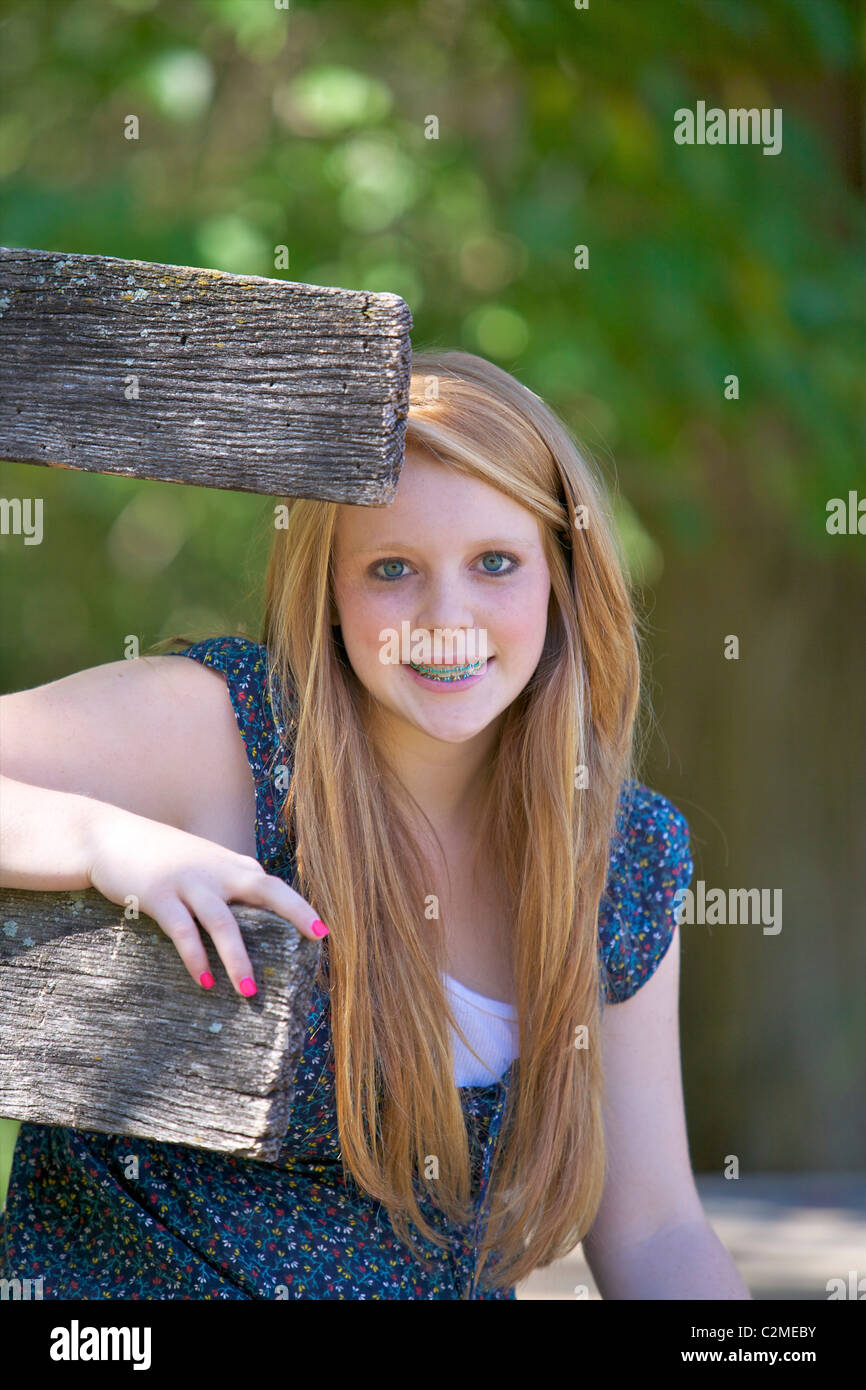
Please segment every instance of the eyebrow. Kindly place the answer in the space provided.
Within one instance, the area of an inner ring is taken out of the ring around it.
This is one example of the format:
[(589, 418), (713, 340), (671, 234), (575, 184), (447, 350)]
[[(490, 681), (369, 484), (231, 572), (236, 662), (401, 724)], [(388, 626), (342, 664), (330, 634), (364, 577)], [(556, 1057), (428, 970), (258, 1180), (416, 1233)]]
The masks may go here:
[[(509, 546), (513, 548), (532, 548), (538, 543), (527, 537), (513, 537), (499, 536), (492, 538), (486, 538), (471, 542), (469, 548), (476, 549), (497, 549), (503, 546)], [(383, 541), (372, 547), (365, 547), (354, 550), (352, 554), (359, 556), (377, 553), (382, 550), (403, 551), (409, 552), (418, 548), (400, 539)]]

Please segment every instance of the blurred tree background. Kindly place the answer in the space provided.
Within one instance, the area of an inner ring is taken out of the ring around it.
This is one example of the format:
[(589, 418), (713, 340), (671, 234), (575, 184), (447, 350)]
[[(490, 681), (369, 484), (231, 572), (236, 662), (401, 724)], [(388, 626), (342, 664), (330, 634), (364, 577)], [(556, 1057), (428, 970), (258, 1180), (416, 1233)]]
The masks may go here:
[[(401, 294), (414, 313), (414, 347), (460, 347), (497, 361), (552, 404), (607, 474), (650, 637), (650, 690), (657, 724), (643, 778), (672, 798), (691, 822), (695, 877), (714, 887), (783, 889), (783, 930), (772, 936), (756, 925), (683, 926), (683, 1069), (694, 1167), (718, 1172), (732, 1152), (746, 1169), (861, 1168), (865, 1150), (863, 865), (866, 860), (864, 750), (866, 536), (827, 534), (827, 501), (866, 489), (866, 297), (864, 187), (864, 10), (843, 0), (694, 0), (575, 6), (543, 0), (290, 4), (272, 0), (6, 0), (0, 4), (0, 240), (6, 246), (95, 253)], [(0, 690), (23, 689), (121, 656), (127, 632), (147, 646), (172, 632), (258, 634), (271, 509), (263, 497), (0, 463), (0, 496), (44, 498), (43, 544), (0, 534), (3, 577)], [(759, 146), (679, 146), (673, 139), (675, 109), (718, 106), (783, 109), (783, 151), (766, 156)], [(739, 636), (740, 660), (724, 659), (727, 635)], [(123, 137), (128, 114), (139, 116), (140, 138)], [(289, 247), (289, 270), (275, 270), (275, 248)], [(739, 399), (725, 399), (725, 377), (739, 377)], [(589, 268), (575, 268), (575, 247), (587, 245)]]

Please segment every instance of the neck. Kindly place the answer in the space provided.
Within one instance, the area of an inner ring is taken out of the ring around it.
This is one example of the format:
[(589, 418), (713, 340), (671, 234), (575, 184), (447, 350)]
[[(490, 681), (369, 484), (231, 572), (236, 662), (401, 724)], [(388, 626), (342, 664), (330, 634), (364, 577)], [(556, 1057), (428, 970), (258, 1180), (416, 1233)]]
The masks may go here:
[(448, 743), (432, 739), (422, 732), (402, 724), (397, 729), (387, 712), (380, 709), (371, 712), (368, 731), (372, 743), (441, 839), (474, 838), (480, 815), (485, 776), (498, 739), (500, 722), (496, 720), (472, 739), (459, 743)]

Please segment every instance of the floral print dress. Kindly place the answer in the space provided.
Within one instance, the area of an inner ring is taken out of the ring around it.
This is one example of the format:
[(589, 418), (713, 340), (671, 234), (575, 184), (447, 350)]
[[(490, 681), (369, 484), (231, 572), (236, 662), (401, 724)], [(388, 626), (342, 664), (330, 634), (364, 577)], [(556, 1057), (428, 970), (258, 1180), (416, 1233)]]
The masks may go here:
[[(496, 1083), (460, 1087), (472, 1155), (474, 1220), (457, 1228), (423, 1195), (420, 1209), (447, 1241), (447, 1250), (413, 1232), (424, 1262), (396, 1236), (385, 1209), (343, 1173), (337, 1130), (328, 997), (317, 985), (308, 1018), (305, 1047), (298, 1065), (292, 1111), (276, 1165), (187, 1146), (49, 1125), (22, 1124), (16, 1145), (5, 1211), (0, 1218), (0, 1254), (3, 1278), (40, 1279), (43, 1299), (352, 1299), (514, 1299), (516, 1290), (488, 1288), (475, 1275), (491, 1161), (514, 1065)], [(623, 789), (606, 890), (598, 914), (604, 1003), (622, 1002), (653, 974), (673, 938), (675, 892), (688, 886), (692, 873), (686, 821), (668, 800), (634, 781)], [(281, 797), (275, 785), (284, 731), (269, 697), (267, 649), (241, 636), (202, 640), (173, 655), (194, 659), (223, 672), (255, 781), (257, 856), (266, 870), (292, 883), (293, 858), (277, 818)]]

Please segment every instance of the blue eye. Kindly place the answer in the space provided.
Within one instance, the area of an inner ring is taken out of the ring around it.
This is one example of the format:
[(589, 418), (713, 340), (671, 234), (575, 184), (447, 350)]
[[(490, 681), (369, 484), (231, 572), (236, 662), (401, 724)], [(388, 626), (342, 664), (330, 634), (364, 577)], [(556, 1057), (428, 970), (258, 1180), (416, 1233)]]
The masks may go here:
[[(401, 575), (379, 575), (374, 569), (374, 577), (383, 580), (387, 582), (402, 577)], [(405, 562), (394, 559), (390, 559), (379, 563), (381, 564), (375, 568), (388, 565), (395, 566), (403, 565)]]
[[(511, 569), (516, 568), (518, 562), (514, 561), (512, 557), (506, 555), (502, 552), (489, 552), (482, 558), (485, 560), (490, 556), (498, 557), (504, 559), (508, 559), (512, 561)], [(504, 570), (499, 570), (491, 571), (487, 569), (486, 573), (498, 575), (499, 574), (510, 573), (512, 569)]]
[[(484, 562), (490, 557), (497, 557), (510, 561), (510, 568), (492, 570), (484, 568), (483, 573), (492, 577), (497, 577), (509, 574), (518, 568), (520, 563), (516, 558), (503, 552), (493, 551), (487, 553), (481, 558)], [(407, 563), (399, 559), (391, 558), (381, 562), (372, 571), (373, 577), (383, 582), (393, 582), (402, 578), (403, 574), (379, 574), (378, 570), (387, 566), (401, 566)]]

